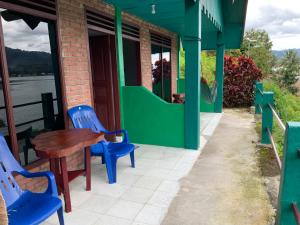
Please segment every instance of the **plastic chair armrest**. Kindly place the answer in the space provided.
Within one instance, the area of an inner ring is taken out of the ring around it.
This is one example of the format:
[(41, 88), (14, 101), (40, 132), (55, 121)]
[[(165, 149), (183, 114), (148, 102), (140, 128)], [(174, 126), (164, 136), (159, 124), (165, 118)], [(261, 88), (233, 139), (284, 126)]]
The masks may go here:
[(45, 192), (45, 193), (50, 194), (53, 196), (57, 197), (58, 196), (56, 183), (55, 178), (55, 177), (52, 172), (48, 171), (39, 172), (31, 173), (25, 170), (21, 171), (17, 171), (17, 173), (18, 173), (26, 178), (30, 178), (45, 177), (48, 179), (48, 186)]
[(122, 142), (124, 143), (128, 143), (129, 142), (128, 137), (128, 132), (126, 130), (122, 129), (120, 130), (112, 131), (104, 132), (107, 134), (117, 134), (122, 133), (124, 138)]

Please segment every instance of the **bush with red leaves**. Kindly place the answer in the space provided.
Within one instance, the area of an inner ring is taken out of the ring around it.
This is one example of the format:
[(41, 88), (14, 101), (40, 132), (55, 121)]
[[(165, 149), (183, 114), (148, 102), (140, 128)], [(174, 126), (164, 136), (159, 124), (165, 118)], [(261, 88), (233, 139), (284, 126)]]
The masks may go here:
[(224, 65), (224, 107), (242, 107), (251, 106), (253, 102), (254, 93), (253, 92), (253, 86), (255, 82), (261, 79), (262, 75), (261, 71), (255, 64), (252, 59), (248, 58), (244, 56), (235, 57), (227, 56), (226, 54)]

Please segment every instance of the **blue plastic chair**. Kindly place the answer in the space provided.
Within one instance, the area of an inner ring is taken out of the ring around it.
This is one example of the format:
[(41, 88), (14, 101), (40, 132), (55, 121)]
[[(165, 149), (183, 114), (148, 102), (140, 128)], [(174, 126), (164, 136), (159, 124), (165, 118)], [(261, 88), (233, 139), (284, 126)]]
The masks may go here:
[(91, 156), (102, 156), (102, 162), (106, 164), (107, 173), (109, 182), (111, 184), (116, 182), (117, 174), (117, 159), (126, 155), (130, 154), (131, 165), (134, 169), (135, 163), (134, 152), (135, 146), (129, 143), (127, 131), (125, 130), (109, 131), (105, 129), (98, 119), (92, 107), (85, 105), (79, 105), (68, 110), (68, 114), (72, 121), (74, 128), (89, 128), (94, 132), (98, 133), (102, 132), (106, 134), (114, 134), (123, 133), (123, 141), (118, 143), (113, 142), (109, 142), (105, 140), (91, 146)]
[[(9, 225), (37, 225), (44, 221), (57, 211), (60, 225), (64, 225), (62, 202), (58, 197), (57, 189), (54, 175), (50, 172), (43, 172), (31, 173), (22, 168), (12, 155), (3, 136), (0, 134), (0, 189), (6, 204), (9, 222)], [(13, 173), (20, 174), (26, 178), (47, 177), (48, 181), (48, 189), (43, 193), (34, 193), (27, 190), (22, 190), (18, 185), (13, 176)]]

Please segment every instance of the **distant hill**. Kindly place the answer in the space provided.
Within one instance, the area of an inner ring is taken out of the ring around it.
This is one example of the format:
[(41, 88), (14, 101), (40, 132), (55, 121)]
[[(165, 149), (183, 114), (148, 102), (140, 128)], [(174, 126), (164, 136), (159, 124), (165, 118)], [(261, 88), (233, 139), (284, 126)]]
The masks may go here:
[[(274, 55), (278, 58), (283, 58), (285, 54), (285, 53), (287, 50), (288, 49), (284, 50), (274, 50), (272, 51)], [(300, 57), (300, 49), (293, 49), (296, 50), (298, 57)]]
[(8, 65), (10, 76), (36, 76), (45, 75), (53, 72), (51, 54), (46, 52), (32, 51), (27, 51), (18, 49), (14, 49), (6, 47), (6, 53)]

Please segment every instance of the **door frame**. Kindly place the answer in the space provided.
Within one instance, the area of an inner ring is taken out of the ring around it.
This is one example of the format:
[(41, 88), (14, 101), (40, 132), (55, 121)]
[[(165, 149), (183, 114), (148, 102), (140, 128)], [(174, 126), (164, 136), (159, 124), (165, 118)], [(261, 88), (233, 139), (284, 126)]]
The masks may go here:
[[(115, 37), (115, 36), (115, 32), (113, 32), (94, 26), (92, 26), (88, 24), (87, 15), (87, 11), (90, 11), (96, 14), (102, 15), (108, 17), (109, 17), (114, 20), (113, 16), (98, 10), (96, 10), (87, 6), (84, 6), (84, 9), (86, 37), (88, 59), (89, 75), (89, 81), (90, 87), (91, 101), (92, 107), (95, 108), (95, 98), (93, 82), (93, 75), (90, 51), (89, 34), (89, 30), (93, 30), (94, 31), (103, 33), (110, 36), (110, 37)], [(113, 97), (112, 95), (113, 101), (113, 107), (115, 123), (115, 127), (117, 130), (121, 129), (121, 122), (120, 101), (120, 89), (118, 83), (117, 67), (115, 66), (110, 65), (111, 67), (112, 89)], [(114, 60), (115, 62), (117, 61), (116, 54), (117, 54), (116, 49), (114, 53), (112, 56), (112, 51), (109, 52), (110, 58)], [(114, 39), (114, 45), (116, 45), (116, 41), (115, 38)], [(110, 60), (111, 64), (113, 64), (112, 60)]]

